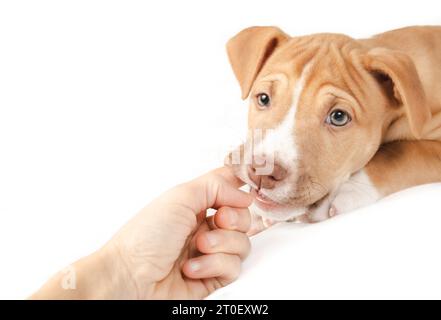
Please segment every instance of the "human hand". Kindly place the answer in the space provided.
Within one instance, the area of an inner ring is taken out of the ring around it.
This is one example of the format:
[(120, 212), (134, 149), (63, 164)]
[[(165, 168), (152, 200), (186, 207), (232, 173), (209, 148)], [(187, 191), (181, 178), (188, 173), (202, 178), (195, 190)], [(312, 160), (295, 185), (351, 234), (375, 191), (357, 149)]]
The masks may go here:
[[(205, 297), (213, 291), (230, 283), (238, 277), (242, 260), (246, 257), (250, 249), (250, 242), (246, 233), (250, 226), (250, 216), (248, 208), (252, 201), (252, 196), (238, 189), (242, 184), (231, 172), (229, 168), (220, 168), (189, 182), (179, 185), (164, 193), (143, 209), (116, 234), (104, 247), (94, 254), (81, 260), (74, 265), (79, 275), (76, 295), (63, 292), (62, 298), (114, 298), (137, 299), (199, 299)], [(209, 208), (217, 209), (215, 215), (207, 218), (206, 213)], [(44, 286), (33, 298), (45, 298)], [(94, 275), (97, 279), (92, 279), (86, 275)], [(55, 285), (53, 280), (49, 289)], [(88, 290), (81, 291), (82, 287)]]

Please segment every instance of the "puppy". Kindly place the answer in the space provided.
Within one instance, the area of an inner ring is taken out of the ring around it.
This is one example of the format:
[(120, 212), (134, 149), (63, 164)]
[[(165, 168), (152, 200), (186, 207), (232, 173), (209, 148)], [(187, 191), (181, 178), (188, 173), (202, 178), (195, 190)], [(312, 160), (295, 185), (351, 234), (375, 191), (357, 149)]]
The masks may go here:
[(319, 34), (297, 37), (291, 37), (276, 27), (252, 27), (244, 30), (228, 41), (227, 50), (232, 68), (241, 88), (242, 99), (249, 99), (248, 135), (247, 142), (229, 155), (228, 160), (236, 175), (249, 185), (256, 197), (251, 209), (253, 213), (269, 221), (284, 221), (299, 218), (314, 222), (369, 204), (391, 193), (420, 184), (441, 181), (441, 26), (407, 27), (387, 32), (368, 39), (356, 39), (340, 34)]

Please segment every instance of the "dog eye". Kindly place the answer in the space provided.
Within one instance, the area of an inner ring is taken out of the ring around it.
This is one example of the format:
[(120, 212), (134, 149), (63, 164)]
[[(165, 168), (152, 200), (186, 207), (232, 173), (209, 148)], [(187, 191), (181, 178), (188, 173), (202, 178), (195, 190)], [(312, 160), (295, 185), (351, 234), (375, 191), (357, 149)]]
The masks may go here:
[(351, 120), (351, 118), (348, 113), (342, 110), (338, 109), (337, 109), (333, 111), (329, 114), (329, 115), (326, 122), (332, 125), (337, 126), (343, 126), (350, 122)]
[(269, 106), (270, 104), (270, 99), (269, 95), (268, 95), (264, 93), (259, 93), (257, 96), (257, 101), (260, 107), (264, 107), (264, 108)]

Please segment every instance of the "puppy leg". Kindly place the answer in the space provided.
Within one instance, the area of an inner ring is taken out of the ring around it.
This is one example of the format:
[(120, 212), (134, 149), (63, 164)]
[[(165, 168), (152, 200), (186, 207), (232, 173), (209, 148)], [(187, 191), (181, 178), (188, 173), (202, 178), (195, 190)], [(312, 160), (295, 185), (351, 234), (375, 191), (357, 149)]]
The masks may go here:
[(277, 222), (267, 219), (263, 218), (255, 213), (254, 213), (251, 208), (250, 213), (251, 211), (251, 223), (250, 228), (247, 233), (248, 236), (252, 236), (263, 231), (271, 226)]
[(330, 204), (325, 208), (313, 209), (308, 215), (309, 219), (313, 221), (320, 221), (340, 213), (344, 213), (372, 203), (392, 193), (414, 186), (428, 183), (441, 182), (441, 142), (433, 141), (398, 141), (382, 145), (370, 162), (361, 170), (355, 173), (345, 182), (340, 187), (335, 193), (335, 196), (329, 197), (325, 201)]

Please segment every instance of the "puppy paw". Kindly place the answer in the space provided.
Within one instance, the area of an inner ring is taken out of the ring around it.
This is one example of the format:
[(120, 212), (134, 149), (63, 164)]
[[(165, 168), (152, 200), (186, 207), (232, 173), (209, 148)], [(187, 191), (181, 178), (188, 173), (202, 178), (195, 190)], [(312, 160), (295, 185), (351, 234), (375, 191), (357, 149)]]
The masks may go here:
[(373, 185), (368, 176), (363, 170), (361, 170), (350, 177), (340, 188), (333, 202), (333, 205), (338, 213), (345, 213), (373, 203), (381, 198), (380, 194), (374, 185)]
[(302, 222), (314, 223), (326, 220), (335, 216), (338, 212), (334, 204), (335, 195), (328, 195), (319, 202), (310, 207), (308, 211), (302, 219)]
[(276, 223), (275, 221), (270, 219), (264, 218), (252, 212), (251, 213), (251, 223), (250, 228), (247, 233), (248, 237), (259, 233), (263, 231)]
[(333, 195), (329, 195), (322, 200), (317, 205), (313, 206), (307, 214), (308, 219), (312, 222), (319, 222), (334, 217), (335, 215), (345, 213), (373, 203), (381, 198), (380, 194), (372, 183), (369, 178), (363, 170), (362, 170), (352, 175), (345, 183), (344, 183), (339, 187), (338, 191), (333, 193)]

